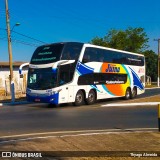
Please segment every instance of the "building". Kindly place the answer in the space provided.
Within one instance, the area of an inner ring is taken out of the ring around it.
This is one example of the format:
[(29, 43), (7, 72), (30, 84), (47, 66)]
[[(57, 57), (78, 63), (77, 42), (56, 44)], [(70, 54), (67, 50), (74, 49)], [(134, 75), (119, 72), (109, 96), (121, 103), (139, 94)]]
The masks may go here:
[[(23, 77), (21, 78), (19, 74), (19, 69), (20, 65), (27, 62), (13, 62), (13, 78), (15, 86), (15, 92), (17, 93), (22, 92), (20, 93), (25, 93), (26, 91), (26, 85), (27, 79), (28, 67), (24, 67), (23, 70)], [(2, 94), (9, 95), (10, 93), (10, 83), (9, 79), (10, 75), (10, 69), (9, 62), (0, 62), (0, 93)]]

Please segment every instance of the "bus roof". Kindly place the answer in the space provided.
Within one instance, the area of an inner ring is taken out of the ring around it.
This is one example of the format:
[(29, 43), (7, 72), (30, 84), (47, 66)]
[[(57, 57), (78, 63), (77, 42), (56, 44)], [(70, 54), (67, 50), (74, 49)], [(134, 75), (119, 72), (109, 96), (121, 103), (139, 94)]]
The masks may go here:
[(131, 52), (117, 49), (106, 47), (95, 45), (87, 43), (79, 42), (56, 42), (58, 43), (53, 43), (41, 45), (43, 46), (47, 46), (55, 44), (66, 44), (70, 43), (71, 44), (76, 43), (81, 44), (85, 47), (92, 47), (102, 49), (104, 49), (107, 50), (105, 49), (118, 52), (122, 52), (123, 53), (135, 55), (141, 56), (145, 57), (144, 56), (143, 54)]
[(82, 45), (86, 43), (78, 42), (57, 42), (55, 43), (50, 43), (42, 45), (42, 46), (46, 46), (58, 44), (69, 44), (67, 43), (74, 44), (72, 43), (82, 44)]
[(122, 52), (123, 53), (135, 55), (141, 56), (145, 57), (144, 56), (143, 54), (131, 52), (117, 49), (106, 47), (95, 45), (87, 43), (85, 43), (84, 46), (87, 47), (92, 47), (102, 49), (103, 49), (107, 50), (105, 49), (118, 52)]

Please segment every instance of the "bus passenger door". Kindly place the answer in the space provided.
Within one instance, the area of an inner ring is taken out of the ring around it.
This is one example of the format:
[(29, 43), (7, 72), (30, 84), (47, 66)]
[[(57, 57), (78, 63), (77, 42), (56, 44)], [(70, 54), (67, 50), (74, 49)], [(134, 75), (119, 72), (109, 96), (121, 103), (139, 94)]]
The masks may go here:
[(72, 96), (73, 92), (73, 88), (71, 84), (70, 84), (73, 79), (74, 72), (75, 68), (75, 63), (70, 63), (72, 64), (67, 64), (59, 66), (59, 77), (58, 75), (59, 79), (58, 77), (59, 81), (58, 79), (59, 86), (62, 86), (61, 97), (60, 95), (60, 100), (62, 103), (66, 103), (71, 101), (73, 94)]
[(68, 86), (65, 85), (62, 89), (60, 93), (60, 95), (59, 99), (60, 103), (67, 103), (68, 101), (69, 90)]
[(65, 85), (61, 91), (60, 94), (60, 98), (59, 96), (60, 103), (64, 103), (73, 102), (73, 86), (67, 85), (69, 86)]

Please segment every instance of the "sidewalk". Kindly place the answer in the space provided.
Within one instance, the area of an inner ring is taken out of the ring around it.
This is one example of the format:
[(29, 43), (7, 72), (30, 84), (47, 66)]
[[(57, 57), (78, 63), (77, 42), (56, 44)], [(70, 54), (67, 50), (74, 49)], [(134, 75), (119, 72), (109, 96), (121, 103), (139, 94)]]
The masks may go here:
[(27, 102), (26, 99), (26, 95), (24, 94), (20, 95), (15, 95), (15, 102), (13, 102), (15, 103), (11, 102), (11, 95), (5, 96), (0, 96), (0, 106), (11, 105), (15, 105), (23, 103), (21, 104), (23, 104)]
[(10, 106), (11, 104), (11, 106), (25, 104), (31, 104), (31, 102), (27, 102), (26, 97), (22, 96), (24, 97), (19, 97), (15, 99), (15, 102), (11, 102), (11, 98), (10, 100), (9, 98), (4, 100), (0, 100), (0, 106)]
[[(153, 160), (153, 158), (159, 158), (160, 154), (160, 134), (156, 131), (152, 132), (148, 132), (120, 132), (112, 133), (108, 132), (100, 134), (91, 134), (85, 135), (79, 134), (58, 136), (38, 137), (34, 139), (24, 139), (0, 144), (0, 151), (23, 151), (42, 152), (42, 155), (46, 151), (50, 151), (45, 154), (42, 159), (46, 159), (51, 160), (55, 157), (55, 153), (60, 153), (57, 155), (61, 156), (57, 159), (76, 159), (73, 157), (77, 157), (77, 160), (99, 160), (97, 159), (106, 160), (107, 158), (110, 160), (115, 160), (118, 158), (122, 158), (127, 159), (134, 160), (134, 158), (147, 158), (147, 160)], [(143, 156), (146, 152), (149, 156)], [(131, 153), (135, 153), (134, 157)], [(53, 157), (52, 158), (51, 153), (53, 153)], [(149, 155), (151, 153), (156, 155)], [(55, 152), (60, 151), (62, 152)]]

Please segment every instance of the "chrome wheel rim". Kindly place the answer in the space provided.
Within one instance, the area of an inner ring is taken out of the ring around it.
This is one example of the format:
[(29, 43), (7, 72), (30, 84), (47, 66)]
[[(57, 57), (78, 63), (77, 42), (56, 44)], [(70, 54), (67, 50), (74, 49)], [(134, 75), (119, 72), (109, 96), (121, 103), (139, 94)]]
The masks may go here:
[(80, 103), (82, 102), (83, 98), (81, 94), (77, 94), (76, 99), (77, 102)]
[(126, 95), (127, 99), (128, 98), (130, 97), (130, 93), (129, 90), (127, 90)]
[(90, 93), (88, 97), (89, 101), (92, 102), (94, 101), (94, 94), (92, 93)]
[(136, 90), (134, 88), (132, 92), (133, 97), (137, 96), (136, 95)]

